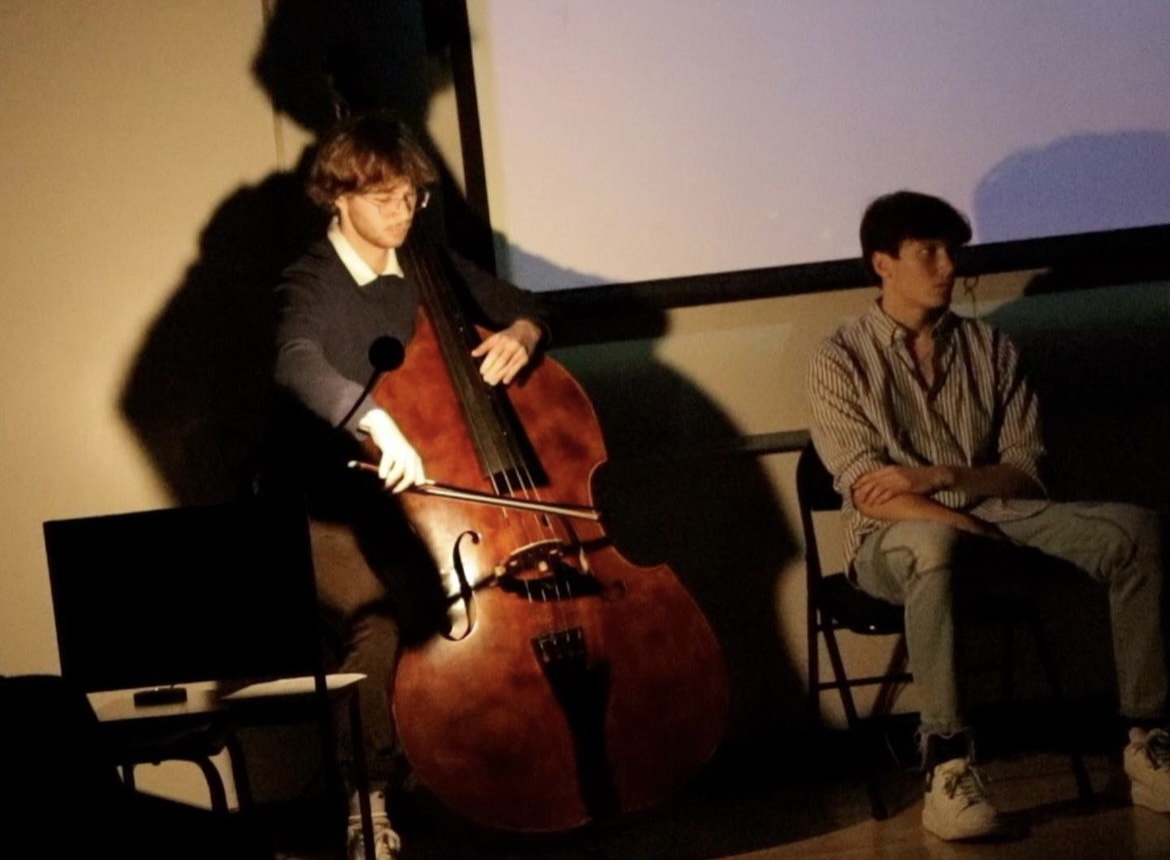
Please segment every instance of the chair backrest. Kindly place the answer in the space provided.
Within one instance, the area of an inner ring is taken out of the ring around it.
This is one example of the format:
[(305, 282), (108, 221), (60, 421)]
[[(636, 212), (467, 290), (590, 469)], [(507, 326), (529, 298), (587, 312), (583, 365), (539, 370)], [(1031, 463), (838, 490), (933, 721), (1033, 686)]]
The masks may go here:
[(814, 513), (839, 510), (843, 502), (834, 489), (832, 477), (821, 461), (812, 443), (808, 442), (799, 456), (796, 472), (796, 484), (798, 503), (806, 554), (806, 567), (811, 590), (814, 583), (822, 577), (819, 546), (813, 517)]
[(248, 502), (214, 506), (177, 508), (52, 521), (43, 524), (62, 675), (86, 692), (188, 683), (207, 680), (236, 680), (321, 675), (323, 669), (317, 606), (306, 520), (302, 508), (290, 502)]
[(828, 471), (819, 457), (812, 443), (808, 442), (802, 451), (798, 461), (796, 477), (798, 498), (802, 508), (807, 508), (811, 511), (828, 511), (839, 510), (843, 504), (841, 498), (834, 488), (832, 475)]

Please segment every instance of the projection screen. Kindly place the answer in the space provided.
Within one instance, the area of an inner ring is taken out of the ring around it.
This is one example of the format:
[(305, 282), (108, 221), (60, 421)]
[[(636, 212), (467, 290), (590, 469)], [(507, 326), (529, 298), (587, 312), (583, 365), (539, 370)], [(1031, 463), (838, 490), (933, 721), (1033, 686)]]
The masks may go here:
[(1170, 223), (1170, 5), (1161, 0), (551, 0), (468, 0), (491, 213), (502, 271), (532, 289), (555, 289), (856, 258), (856, 223), (867, 201), (886, 191), (908, 187), (944, 196), (970, 215), (978, 244)]

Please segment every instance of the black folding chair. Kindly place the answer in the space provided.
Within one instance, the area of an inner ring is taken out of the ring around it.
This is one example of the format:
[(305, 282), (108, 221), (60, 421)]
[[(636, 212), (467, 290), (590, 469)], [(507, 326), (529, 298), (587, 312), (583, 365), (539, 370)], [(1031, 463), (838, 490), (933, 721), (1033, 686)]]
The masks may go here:
[[(833, 480), (818, 456), (811, 442), (800, 453), (796, 474), (797, 495), (806, 556), (807, 594), (807, 634), (810, 710), (819, 725), (821, 695), (833, 689), (838, 692), (852, 741), (858, 748), (854, 761), (865, 783), (873, 818), (881, 820), (889, 815), (864, 747), (859, 743), (864, 728), (852, 691), (858, 687), (877, 686), (888, 692), (893, 686), (912, 681), (912, 675), (906, 670), (903, 608), (872, 596), (853, 585), (844, 572), (824, 573), (813, 514), (840, 510), (843, 501), (833, 488)], [(1057, 702), (1062, 698), (1059, 676), (1034, 603), (1028, 600), (1015, 599), (970, 608), (969, 613), (975, 620), (1003, 625), (1006, 647), (1001, 669), (1005, 699), (1013, 696), (1013, 631), (1021, 623), (1031, 634), (1050, 695)], [(842, 630), (865, 636), (897, 635), (901, 637), (888, 670), (878, 675), (850, 676), (845, 666), (836, 635)], [(1080, 800), (1087, 801), (1094, 795), (1081, 753), (1070, 748), (1070, 761)], [(820, 669), (820, 644), (822, 640), (832, 669), (832, 679), (822, 679)], [(878, 700), (889, 697), (879, 693)]]

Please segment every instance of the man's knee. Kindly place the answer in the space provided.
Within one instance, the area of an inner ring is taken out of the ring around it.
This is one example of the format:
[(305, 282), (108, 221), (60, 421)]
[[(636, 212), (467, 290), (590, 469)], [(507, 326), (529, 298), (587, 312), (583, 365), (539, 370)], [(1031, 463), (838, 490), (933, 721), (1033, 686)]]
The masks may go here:
[(370, 610), (359, 615), (351, 621), (350, 630), (349, 651), (351, 659), (346, 662), (362, 667), (359, 669), (372, 677), (387, 678), (392, 676), (396, 665), (399, 642), (399, 633), (397, 624), (387, 613), (375, 610)]
[(952, 602), (955, 571), (967, 542), (963, 532), (942, 524), (926, 521), (902, 521), (885, 528), (869, 537), (855, 563), (858, 583), (867, 592), (900, 605), (918, 604), (941, 607)]
[(312, 520), (310, 524), (310, 535), (318, 597), (331, 616), (344, 623), (387, 598), (386, 588), (371, 569), (351, 528), (347, 524)]
[(967, 533), (948, 525), (931, 521), (912, 520), (895, 523), (883, 531), (876, 552), (886, 568), (899, 571), (903, 578), (911, 580), (926, 574), (949, 574), (961, 561), (970, 541)]
[(1082, 538), (1096, 549), (1099, 570), (1090, 572), (1100, 575), (1123, 573), (1127, 571), (1146, 571), (1151, 575), (1160, 573), (1161, 537), (1158, 517), (1154, 511), (1138, 506), (1122, 503), (1078, 504), (1076, 514)]

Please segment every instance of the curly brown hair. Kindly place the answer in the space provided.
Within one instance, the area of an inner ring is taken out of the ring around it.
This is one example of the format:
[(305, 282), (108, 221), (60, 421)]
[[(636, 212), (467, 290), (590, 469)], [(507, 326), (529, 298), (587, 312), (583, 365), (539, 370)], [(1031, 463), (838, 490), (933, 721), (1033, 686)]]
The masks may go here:
[(418, 189), (437, 180), (437, 170), (407, 127), (390, 113), (372, 112), (345, 118), (332, 128), (323, 140), (310, 171), (307, 188), (310, 197), (318, 206), (333, 212), (335, 200), (343, 194), (367, 191), (385, 186), (401, 178), (406, 178)]

